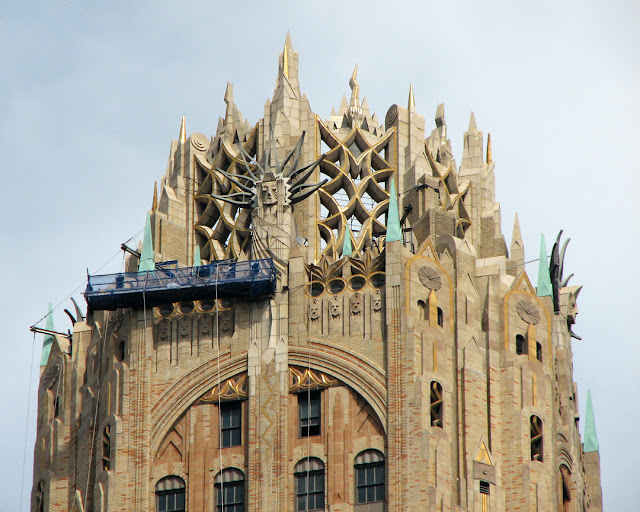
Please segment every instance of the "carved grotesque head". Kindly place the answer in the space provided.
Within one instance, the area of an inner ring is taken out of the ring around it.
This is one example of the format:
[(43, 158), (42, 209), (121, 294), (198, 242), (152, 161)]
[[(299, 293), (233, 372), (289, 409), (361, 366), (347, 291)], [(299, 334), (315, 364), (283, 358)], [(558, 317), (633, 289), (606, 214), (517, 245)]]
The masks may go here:
[(319, 319), (320, 316), (318, 300), (317, 299), (313, 299), (310, 305), (309, 312), (309, 316), (310, 320), (314, 321)]
[(190, 333), (191, 323), (191, 319), (187, 317), (185, 318), (181, 318), (179, 321), (179, 333), (181, 337), (185, 337), (189, 335)]
[(357, 315), (361, 314), (362, 310), (362, 298), (361, 294), (357, 293), (351, 297), (350, 302), (350, 306), (351, 312), (353, 315)]
[(376, 295), (373, 297), (372, 304), (373, 310), (377, 312), (381, 310), (382, 306), (382, 300), (379, 291), (376, 291)]
[(223, 332), (227, 332), (232, 330), (233, 324), (233, 314), (232, 310), (224, 310), (220, 312), (220, 328)]
[(168, 339), (170, 330), (169, 323), (167, 320), (163, 320), (159, 323), (158, 330), (158, 334), (161, 340), (162, 339)]
[(341, 304), (339, 303), (337, 298), (335, 298), (333, 302), (332, 301), (330, 309), (331, 315), (334, 319), (335, 318), (339, 317), (341, 314)]
[(277, 203), (278, 199), (278, 183), (275, 179), (271, 181), (265, 181), (261, 184), (261, 188), (262, 204), (266, 206), (273, 205)]

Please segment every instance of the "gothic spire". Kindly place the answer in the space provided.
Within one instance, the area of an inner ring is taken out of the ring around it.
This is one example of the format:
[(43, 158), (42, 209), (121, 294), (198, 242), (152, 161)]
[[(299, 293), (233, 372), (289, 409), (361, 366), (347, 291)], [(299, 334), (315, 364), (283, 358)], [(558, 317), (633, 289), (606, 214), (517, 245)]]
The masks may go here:
[(402, 239), (399, 215), (398, 198), (397, 200), (395, 180), (391, 179), (389, 206), (387, 224), (386, 242), (399, 241)]
[(541, 240), (539, 262), (537, 293), (538, 296), (552, 296), (552, 290), (548, 262), (547, 252), (544, 234), (541, 234)]
[(154, 256), (154, 252), (151, 228), (150, 215), (148, 212), (147, 215), (143, 243), (138, 269), (139, 272), (150, 271), (155, 270)]
[(587, 397), (586, 414), (584, 436), (584, 452), (588, 452), (599, 451), (599, 445), (597, 437), (592, 403), (590, 390), (588, 390)]

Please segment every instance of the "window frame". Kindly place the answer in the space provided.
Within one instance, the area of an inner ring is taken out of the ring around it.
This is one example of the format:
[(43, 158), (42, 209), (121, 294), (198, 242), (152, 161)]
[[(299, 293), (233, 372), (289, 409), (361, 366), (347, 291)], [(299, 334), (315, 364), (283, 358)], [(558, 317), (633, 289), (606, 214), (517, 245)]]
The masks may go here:
[(443, 387), (439, 382), (434, 380), (430, 384), (430, 426), (444, 429), (444, 406)]
[[(214, 484), (215, 490), (215, 508), (216, 512), (245, 512), (246, 494), (244, 473), (240, 470), (236, 468), (225, 468), (216, 476)], [(225, 501), (227, 497), (223, 495), (230, 490), (233, 490), (233, 498), (235, 501), (229, 503)], [(240, 496), (241, 500), (237, 501)], [(238, 493), (238, 488), (241, 491)]]
[[(383, 454), (377, 450), (369, 449), (362, 452), (357, 456), (354, 463), (355, 499), (354, 498), (355, 505), (363, 505), (375, 503), (384, 503), (386, 499), (386, 462)], [(376, 458), (377, 460), (358, 462), (367, 458)], [(361, 488), (365, 493), (364, 499), (361, 499), (360, 492)], [(365, 475), (365, 482), (361, 482), (361, 474)], [(373, 491), (373, 496), (370, 500), (369, 491)], [(371, 476), (373, 477), (373, 482), (368, 481)], [(381, 467), (381, 473), (375, 470)], [(368, 475), (370, 469), (373, 475)], [(381, 495), (377, 495), (380, 491)]]
[[(321, 510), (325, 510), (326, 502), (325, 496), (326, 486), (325, 477), (326, 479), (324, 462), (317, 458), (313, 457), (308, 457), (298, 462), (294, 469), (295, 501), (294, 506), (295, 512), (309, 512)], [(309, 492), (310, 484), (313, 480), (314, 487), (313, 492)], [(304, 488), (304, 492), (300, 492), (300, 483), (303, 482)], [(310, 498), (313, 498), (313, 508), (309, 508), (310, 504)], [(321, 483), (320, 488), (316, 488), (317, 482)], [(304, 505), (301, 508), (301, 497), (304, 501)], [(312, 469), (313, 465), (317, 466)]]
[(220, 402), (219, 411), (220, 430), (221, 438), (220, 440), (221, 448), (229, 448), (238, 446), (242, 446), (242, 401), (237, 400), (233, 401), (224, 401)]
[[(298, 422), (299, 438), (316, 436), (322, 434), (322, 390), (307, 390), (302, 392), (298, 393)], [(317, 415), (313, 415), (314, 403), (317, 408)], [(303, 405), (306, 406), (307, 415), (303, 415)]]
[[(180, 477), (176, 475), (168, 475), (157, 481), (155, 488), (155, 508), (156, 512), (186, 512), (186, 482)], [(162, 498), (169, 497), (174, 496), (173, 508), (169, 508), (167, 503), (165, 508), (161, 508), (161, 502)], [(174, 487), (167, 489), (158, 489), (159, 485), (161, 488), (164, 482), (168, 482)], [(178, 505), (179, 501), (175, 499), (179, 497), (182, 497), (182, 506)]]

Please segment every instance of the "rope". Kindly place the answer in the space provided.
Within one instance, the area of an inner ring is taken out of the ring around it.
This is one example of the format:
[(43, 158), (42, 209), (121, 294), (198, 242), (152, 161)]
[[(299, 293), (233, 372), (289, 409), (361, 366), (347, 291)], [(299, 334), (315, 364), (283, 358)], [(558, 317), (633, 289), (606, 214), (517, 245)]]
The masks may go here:
[(23, 499), (24, 483), (24, 475), (25, 463), (27, 451), (27, 439), (28, 435), (29, 420), (31, 397), (32, 388), (34, 359), (35, 347), (35, 331), (33, 334), (33, 339), (31, 357), (29, 387), (26, 418), (25, 427), (25, 433), (23, 454), (21, 474), (20, 508), (22, 510)]

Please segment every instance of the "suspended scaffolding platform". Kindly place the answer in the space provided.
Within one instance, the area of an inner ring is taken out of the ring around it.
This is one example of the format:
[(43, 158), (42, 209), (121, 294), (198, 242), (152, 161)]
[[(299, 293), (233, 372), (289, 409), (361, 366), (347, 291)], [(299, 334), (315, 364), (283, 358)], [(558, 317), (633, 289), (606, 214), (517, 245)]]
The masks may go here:
[(237, 262), (225, 261), (194, 267), (172, 268), (159, 268), (149, 271), (89, 276), (85, 296), (89, 307), (95, 310), (113, 310), (120, 308), (152, 306), (185, 301), (217, 298), (236, 298), (246, 300), (256, 300), (275, 293), (276, 271), (272, 258)]

